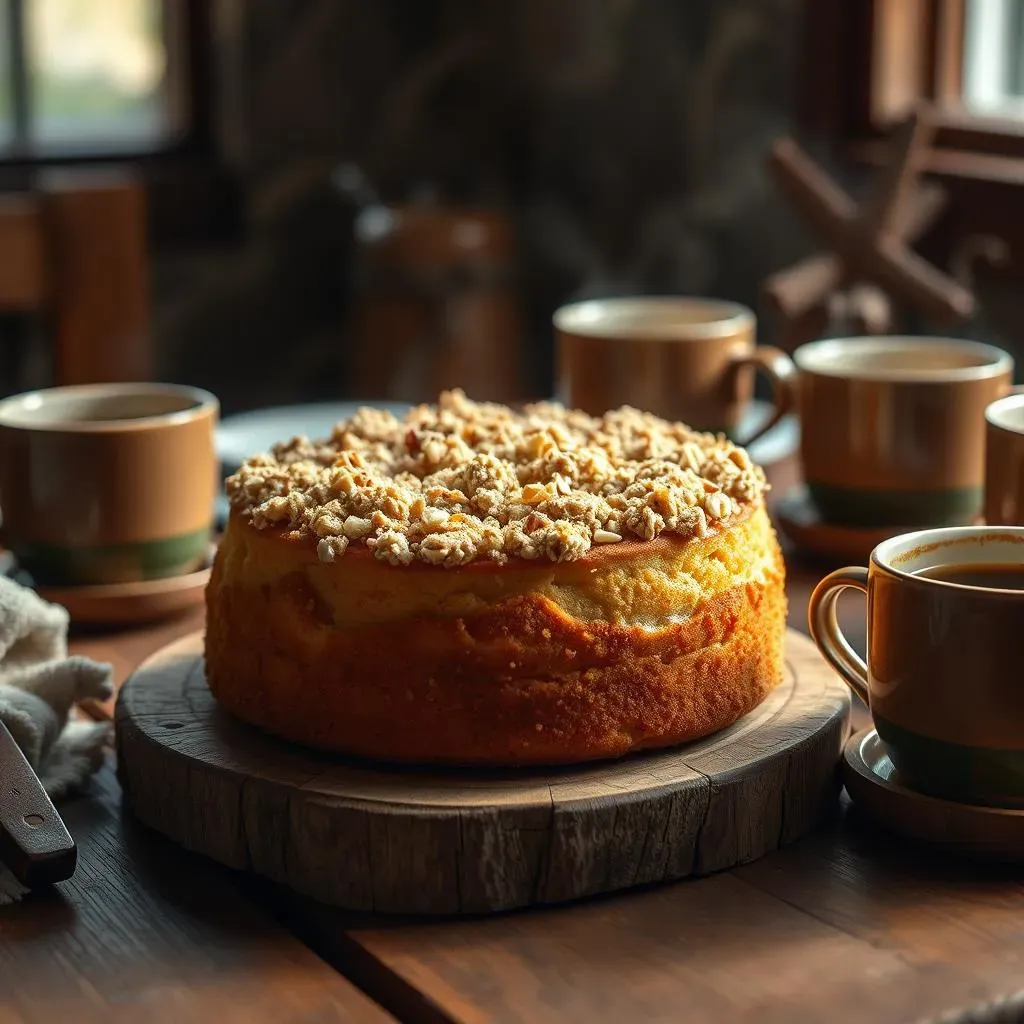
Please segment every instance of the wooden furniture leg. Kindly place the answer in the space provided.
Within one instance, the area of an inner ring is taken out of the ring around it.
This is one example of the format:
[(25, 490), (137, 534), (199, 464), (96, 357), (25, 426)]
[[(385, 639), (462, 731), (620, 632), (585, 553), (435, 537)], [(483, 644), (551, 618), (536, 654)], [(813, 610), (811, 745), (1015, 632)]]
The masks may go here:
[(50, 174), (41, 180), (40, 199), (51, 264), (50, 314), (52, 319), (55, 382), (60, 385), (149, 379), (152, 364), (149, 319), (145, 193), (140, 183), (124, 172)]
[(19, 311), (39, 309), (47, 300), (46, 241), (34, 199), (28, 196), (12, 195), (0, 197), (0, 311)]

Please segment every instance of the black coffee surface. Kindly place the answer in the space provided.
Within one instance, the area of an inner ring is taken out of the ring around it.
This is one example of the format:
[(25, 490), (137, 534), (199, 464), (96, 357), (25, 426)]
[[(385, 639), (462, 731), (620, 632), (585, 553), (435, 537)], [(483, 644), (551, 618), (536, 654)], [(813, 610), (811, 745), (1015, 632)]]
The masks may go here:
[(929, 567), (916, 571), (914, 575), (934, 580), (987, 589), (1016, 590), (1024, 591), (1024, 564), (990, 563), (949, 563)]

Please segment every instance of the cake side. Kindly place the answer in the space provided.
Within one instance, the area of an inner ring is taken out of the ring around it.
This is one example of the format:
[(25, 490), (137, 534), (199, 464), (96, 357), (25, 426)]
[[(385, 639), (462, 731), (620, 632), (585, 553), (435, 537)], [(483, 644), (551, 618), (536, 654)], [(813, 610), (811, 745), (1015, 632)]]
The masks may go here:
[(257, 529), (245, 515), (233, 514), (217, 556), (208, 592), (207, 677), (216, 699), (243, 720), (308, 746), (387, 760), (473, 764), (571, 763), (683, 742), (719, 730), (756, 706), (781, 680), (786, 608), (782, 555), (763, 504), (756, 503), (697, 537), (664, 533), (651, 541), (594, 548), (580, 560), (475, 562), (457, 570), (422, 565), (392, 566), (363, 551), (325, 565), (316, 555), (316, 539), (283, 529)]

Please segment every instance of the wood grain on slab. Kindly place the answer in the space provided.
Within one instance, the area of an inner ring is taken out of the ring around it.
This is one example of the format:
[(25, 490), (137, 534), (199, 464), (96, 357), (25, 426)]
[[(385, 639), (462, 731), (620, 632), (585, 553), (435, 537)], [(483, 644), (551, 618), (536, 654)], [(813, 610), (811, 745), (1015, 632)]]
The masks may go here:
[(239, 723), (217, 706), (205, 682), (200, 633), (176, 642), (147, 661), (121, 691), (117, 712), (120, 771), (130, 806), (142, 821), (185, 846), (237, 869), (247, 869), (335, 906), (393, 913), (475, 913), (554, 902), (716, 870), (749, 861), (807, 832), (834, 807), (838, 790), (836, 767), (847, 730), (849, 696), (806, 637), (791, 632), (787, 639), (787, 679), (760, 707), (727, 730), (684, 747), (574, 768), (538, 771), (424, 770), (373, 765), (304, 751)]
[(19, 904), (0, 908), (0, 1020), (5, 1024), (86, 1024), (144, 1020), (149, 1024), (190, 1021), (226, 1024), (285, 1024), (298, 1021), (383, 1022), (393, 1019), (241, 894), (227, 871), (180, 850), (123, 818), (113, 770), (104, 768), (87, 795), (61, 804), (60, 810), (80, 849), (75, 877), (53, 888), (34, 891)]

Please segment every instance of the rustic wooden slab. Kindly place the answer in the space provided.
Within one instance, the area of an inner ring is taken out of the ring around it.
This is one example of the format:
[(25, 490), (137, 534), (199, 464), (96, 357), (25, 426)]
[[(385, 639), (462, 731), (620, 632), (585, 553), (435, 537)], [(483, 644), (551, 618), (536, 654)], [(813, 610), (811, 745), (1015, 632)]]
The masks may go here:
[(119, 769), (128, 802), (139, 819), (181, 844), (239, 870), (249, 870), (329, 904), (352, 909), (401, 913), (462, 914), (549, 903), (717, 870), (748, 862), (807, 833), (834, 807), (838, 786), (837, 766), (848, 725), (848, 694), (806, 637), (791, 631), (787, 637), (787, 678), (762, 706), (727, 730), (686, 747), (576, 768), (538, 771), (418, 770), (323, 756), (277, 740), (234, 720), (216, 705), (204, 680), (201, 633), (188, 636), (151, 657), (123, 687), (117, 707)]

